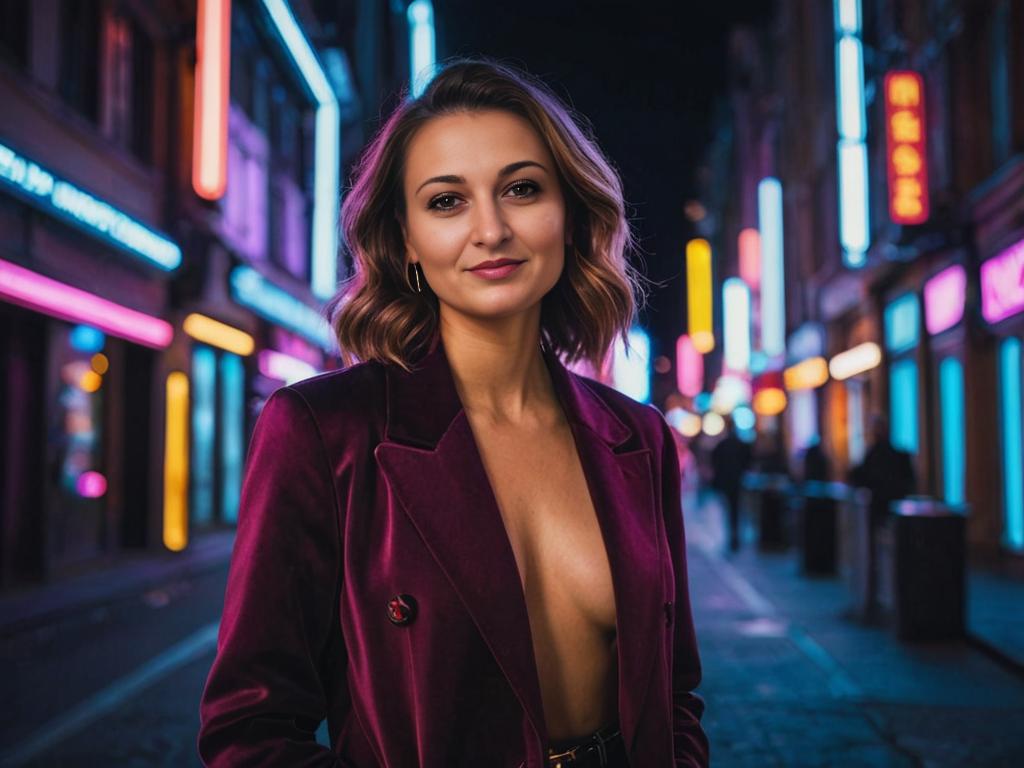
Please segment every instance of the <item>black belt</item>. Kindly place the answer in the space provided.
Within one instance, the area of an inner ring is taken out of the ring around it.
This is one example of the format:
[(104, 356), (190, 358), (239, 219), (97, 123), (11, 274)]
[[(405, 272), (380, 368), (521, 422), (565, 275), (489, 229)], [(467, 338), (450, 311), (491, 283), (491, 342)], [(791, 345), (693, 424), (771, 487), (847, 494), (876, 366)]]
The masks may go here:
[(625, 745), (617, 721), (598, 730), (567, 750), (558, 751), (554, 748), (549, 748), (546, 765), (550, 768), (592, 768), (625, 765)]

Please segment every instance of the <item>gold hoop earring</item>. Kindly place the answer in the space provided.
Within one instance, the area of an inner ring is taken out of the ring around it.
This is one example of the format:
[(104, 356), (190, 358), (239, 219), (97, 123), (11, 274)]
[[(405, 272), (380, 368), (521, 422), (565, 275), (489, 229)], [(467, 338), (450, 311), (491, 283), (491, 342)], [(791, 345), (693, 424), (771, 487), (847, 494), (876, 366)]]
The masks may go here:
[(407, 273), (407, 282), (412, 290), (417, 293), (422, 293), (422, 287), (420, 281), (418, 263), (411, 263), (415, 280), (415, 288), (408, 278), (408, 270)]

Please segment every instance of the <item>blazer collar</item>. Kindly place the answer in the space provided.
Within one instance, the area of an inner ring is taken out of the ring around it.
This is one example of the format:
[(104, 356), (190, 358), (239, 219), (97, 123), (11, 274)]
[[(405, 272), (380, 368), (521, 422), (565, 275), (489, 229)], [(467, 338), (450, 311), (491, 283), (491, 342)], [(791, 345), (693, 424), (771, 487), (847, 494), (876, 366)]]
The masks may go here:
[[(387, 416), (386, 439), (433, 450), (463, 408), (439, 332), (435, 332), (428, 352), (408, 372), (397, 366), (388, 366), (387, 381)], [(546, 346), (542, 346), (542, 354), (550, 373), (555, 391), (571, 424), (587, 427), (611, 448), (616, 448), (629, 440), (634, 433), (579, 376), (566, 368), (557, 355)]]

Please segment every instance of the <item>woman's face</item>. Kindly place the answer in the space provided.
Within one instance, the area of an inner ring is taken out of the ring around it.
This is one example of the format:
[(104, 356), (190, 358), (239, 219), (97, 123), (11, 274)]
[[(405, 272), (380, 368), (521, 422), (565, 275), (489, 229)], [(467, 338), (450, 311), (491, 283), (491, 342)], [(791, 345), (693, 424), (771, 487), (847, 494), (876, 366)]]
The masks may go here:
[[(534, 308), (556, 284), (564, 266), (566, 239), (566, 207), (551, 155), (528, 121), (505, 111), (485, 111), (436, 117), (420, 128), (408, 145), (403, 183), (406, 209), (403, 231), (409, 260), (419, 263), (427, 283), (439, 298), (442, 312), (454, 312), (481, 320), (507, 317)], [(501, 259), (519, 262), (514, 268), (489, 272), (473, 271), (482, 263)]]

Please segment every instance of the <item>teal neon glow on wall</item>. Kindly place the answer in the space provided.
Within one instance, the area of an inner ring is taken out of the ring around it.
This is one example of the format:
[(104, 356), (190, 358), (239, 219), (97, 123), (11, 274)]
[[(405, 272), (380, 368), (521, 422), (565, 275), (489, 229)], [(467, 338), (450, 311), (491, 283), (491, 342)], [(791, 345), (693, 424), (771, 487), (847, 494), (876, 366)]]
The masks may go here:
[(884, 319), (886, 348), (893, 353), (899, 353), (913, 348), (918, 344), (920, 336), (920, 307), (917, 295), (912, 293), (908, 293), (896, 299), (885, 308)]
[(325, 317), (281, 287), (271, 282), (255, 269), (242, 265), (234, 268), (230, 274), (229, 281), (233, 299), (271, 322), (298, 334), (328, 351), (332, 351), (334, 347), (333, 337)]
[(999, 350), (1000, 407), (1002, 426), (1004, 524), (1004, 544), (1014, 550), (1024, 550), (1024, 452), (1022, 430), (1022, 394), (1021, 341), (1016, 338), (1008, 338), (1001, 343)]
[(962, 363), (956, 357), (946, 357), (939, 365), (942, 441), (942, 457), (944, 498), (948, 504), (962, 505), (965, 501), (965, 438), (964, 385)]
[(215, 431), (216, 425), (216, 354), (211, 348), (197, 345), (193, 350), (192, 361), (192, 447), (190, 465), (192, 492), (192, 521), (200, 526), (212, 523), (214, 506)]
[(244, 463), (244, 366), (241, 358), (234, 354), (222, 352), (219, 366), (221, 399), (221, 510), (223, 521), (229, 523), (237, 522)]
[(890, 368), (890, 404), (891, 412), (890, 423), (891, 441), (895, 447), (916, 454), (918, 449), (917, 388), (917, 366), (913, 360), (906, 359), (895, 362)]

